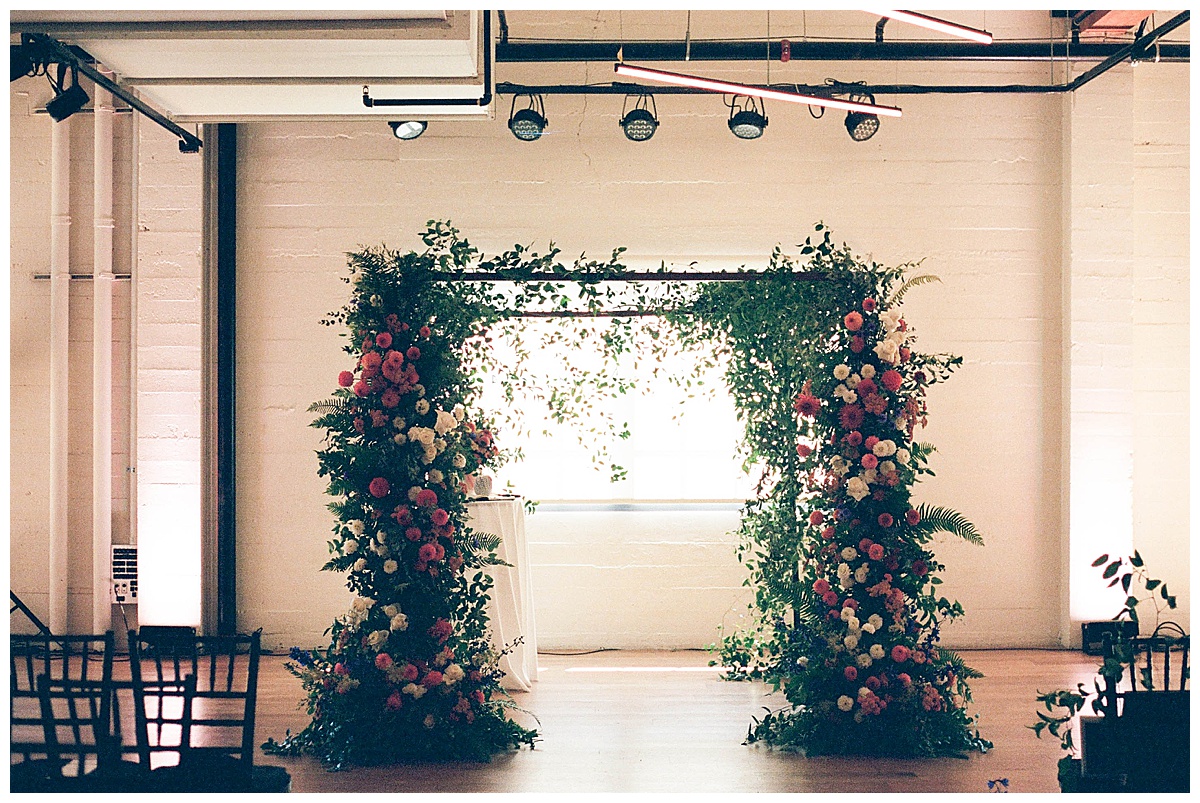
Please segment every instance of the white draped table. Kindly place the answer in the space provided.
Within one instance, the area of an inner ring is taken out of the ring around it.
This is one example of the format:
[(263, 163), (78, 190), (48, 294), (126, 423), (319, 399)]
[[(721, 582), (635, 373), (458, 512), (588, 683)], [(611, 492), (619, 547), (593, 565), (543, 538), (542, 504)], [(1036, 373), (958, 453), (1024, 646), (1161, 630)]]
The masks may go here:
[[(469, 516), (467, 525), (477, 532), (498, 535), (501, 540), (496, 553), (498, 558), (511, 565), (486, 567), (494, 582), (487, 611), (496, 649), (511, 647), (511, 651), (500, 660), (500, 668), (506, 673), (501, 685), (508, 690), (530, 691), (537, 678), (537, 643), (525, 527), (524, 505), (520, 496), (476, 501), (467, 504)], [(512, 647), (519, 637), (522, 642)]]

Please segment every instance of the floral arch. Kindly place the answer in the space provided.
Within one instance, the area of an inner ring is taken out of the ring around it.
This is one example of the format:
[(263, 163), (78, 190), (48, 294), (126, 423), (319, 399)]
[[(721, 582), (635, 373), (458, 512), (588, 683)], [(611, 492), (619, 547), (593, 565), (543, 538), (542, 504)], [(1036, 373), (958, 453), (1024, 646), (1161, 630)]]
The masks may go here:
[[(511, 365), (502, 371), (509, 400), (533, 392), (561, 419), (583, 419), (592, 398), (626, 392), (618, 366), (683, 348), (704, 353), (701, 369), (723, 362), (726, 382), (745, 430), (741, 456), (757, 477), (757, 494), (743, 506), (739, 552), (755, 593), (750, 628), (726, 635), (718, 650), (730, 679), (756, 678), (783, 689), (790, 706), (753, 723), (750, 739), (820, 753), (943, 755), (985, 748), (966, 709), (973, 670), (937, 643), (941, 625), (963, 613), (959, 604), (936, 595), (941, 568), (928, 544), (939, 531), (982, 543), (971, 524), (950, 509), (912, 504), (911, 487), (925, 473), (933, 446), (913, 440), (925, 417), (925, 390), (948, 376), (962, 358), (920, 353), (899, 305), (908, 291), (934, 277), (905, 275), (914, 265), (884, 268), (835, 245), (821, 223), (794, 259), (776, 247), (764, 271), (714, 274), (628, 271), (618, 248), (608, 260), (559, 264), (556, 248), (542, 255), (521, 246), (485, 259), (447, 223), (430, 222), (421, 253), (367, 247), (349, 256), (351, 299), (322, 323), (342, 328), (353, 363), (339, 373), (333, 396), (312, 406), (327, 440), (318, 455), (335, 519), (326, 570), (344, 572), (355, 602), (332, 626), (327, 650), (293, 650), (289, 668), (302, 682), (311, 722), (302, 732), (265, 746), (276, 752), (315, 754), (333, 766), (433, 759), (486, 759), (498, 752), (534, 744), (538, 734), (510, 720), (485, 611), (496, 542), (465, 527), (470, 478), (501, 456), (492, 440), (494, 419), (477, 409), (480, 376), (497, 369), (492, 344), (502, 322), (516, 316), (607, 320), (585, 331), (604, 355), (604, 368), (583, 372), (571, 369), (534, 387)], [(507, 328), (513, 354), (527, 354), (518, 326)], [(635, 326), (652, 317), (661, 325)]]

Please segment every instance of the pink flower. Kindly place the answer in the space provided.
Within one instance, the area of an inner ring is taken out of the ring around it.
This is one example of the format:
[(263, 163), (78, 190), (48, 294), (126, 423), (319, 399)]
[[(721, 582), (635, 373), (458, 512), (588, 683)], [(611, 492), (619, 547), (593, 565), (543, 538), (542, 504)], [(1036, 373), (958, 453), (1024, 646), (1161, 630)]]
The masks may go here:
[(913, 573), (920, 577), (925, 576), (928, 572), (928, 567), (925, 561), (920, 559), (918, 559), (913, 561), (912, 567)]
[(405, 355), (409, 361), (416, 361), (421, 357), (421, 352), (419, 348), (415, 346), (410, 346), (405, 353)]
[(380, 427), (388, 423), (388, 416), (380, 410), (372, 409), (370, 412), (373, 426)]
[(873, 469), (877, 467), (878, 460), (873, 453), (865, 453), (862, 457), (860, 462), (865, 469)]
[(906, 673), (901, 673), (897, 675), (897, 680), (906, 688), (912, 686), (912, 680), (910, 676)]
[(822, 511), (817, 510), (810, 513), (809, 520), (810, 524), (814, 526), (821, 525), (824, 521), (824, 515)]
[(835, 528), (832, 526), (827, 526), (822, 532), (822, 536), (827, 540), (833, 540), (835, 533)]
[(431, 690), (443, 682), (443, 676), (441, 672), (437, 670), (430, 670), (422, 681), (422, 685)]
[(894, 392), (899, 389), (903, 381), (900, 373), (894, 369), (889, 369), (881, 375), (880, 379), (883, 386), (889, 391)]
[(422, 326), (419, 330), (419, 335), (424, 338), (430, 337), (431, 333), (430, 327), (426, 326)]
[(369, 376), (379, 372), (382, 362), (382, 358), (378, 352), (374, 351), (368, 351), (362, 356), (361, 361), (364, 373)]
[(403, 679), (410, 682), (416, 680), (419, 674), (419, 670), (415, 665), (408, 663), (403, 668), (401, 674)]
[(800, 415), (810, 417), (817, 415), (820, 411), (820, 401), (810, 393), (806, 392), (802, 392), (796, 399), (794, 405), (796, 410)]
[(859, 383), (855, 389), (861, 398), (875, 394), (878, 388), (873, 380), (864, 378)]
[(390, 491), (390, 484), (387, 479), (380, 477), (376, 477), (369, 483), (369, 492), (376, 498), (382, 498), (388, 495)]
[(906, 512), (905, 517), (907, 523), (914, 526), (920, 522), (921, 518), (919, 511), (915, 509), (911, 509)]
[(866, 687), (872, 691), (877, 691), (881, 685), (879, 678), (875, 676), (869, 676), (865, 681)]
[(797, 444), (796, 450), (799, 456), (803, 458), (808, 456), (812, 453), (812, 449), (808, 446), (804, 444)]
[(863, 443), (863, 437), (859, 431), (852, 431), (845, 436), (846, 443), (852, 446), (857, 446)]
[(408, 527), (405, 532), (405, 535), (407, 539), (414, 542), (420, 540), (423, 534), (419, 528), (415, 527)]
[(412, 522), (412, 516), (411, 512), (407, 506), (401, 505), (396, 507), (392, 515), (392, 516), (400, 526), (405, 527)]
[(884, 413), (887, 408), (887, 400), (882, 396), (878, 394), (872, 394), (863, 398), (863, 404), (867, 411), (877, 415)]
[(388, 697), (385, 703), (385, 708), (390, 711), (394, 711), (399, 710), (402, 706), (403, 702), (401, 693), (398, 690), (394, 690)]
[(393, 665), (393, 661), (389, 654), (385, 653), (381, 653), (376, 656), (374, 663), (377, 669), (385, 671)]
[(432, 489), (423, 489), (418, 492), (415, 502), (420, 507), (435, 507), (439, 501), (436, 494)]
[(394, 388), (389, 388), (381, 394), (380, 403), (387, 408), (394, 408), (400, 403), (400, 395)]
[(390, 347), (392, 343), (392, 335), (388, 332), (381, 332), (375, 337), (375, 342), (378, 347), (382, 349), (386, 349)]
[(859, 607), (859, 602), (852, 598), (847, 598), (843, 603), (843, 607), (848, 608), (852, 610), (857, 610)]
[(874, 543), (868, 538), (865, 537), (860, 540), (858, 547), (860, 552), (867, 552)]
[(890, 654), (891, 659), (896, 663), (904, 663), (910, 656), (910, 650), (905, 646), (901, 644), (898, 644), (892, 647)]
[(354, 382), (354, 374), (350, 371), (341, 371), (338, 376), (338, 384), (342, 387), (350, 387)]
[(858, 404), (848, 404), (843, 406), (839, 414), (839, 420), (843, 428), (850, 430), (854, 430), (862, 424), (864, 419), (863, 409)]
[(869, 559), (877, 561), (882, 560), (885, 551), (881, 544), (872, 544), (868, 551)]
[(848, 666), (843, 669), (843, 674), (846, 680), (851, 681), (855, 681), (859, 675), (855, 666)]
[(445, 510), (438, 508), (431, 515), (432, 523), (438, 526), (443, 526), (447, 524), (449, 520), (449, 514)]
[(869, 451), (873, 449), (876, 444), (881, 440), (876, 436), (872, 435), (867, 437), (864, 442), (865, 449)]
[(855, 332), (860, 330), (863, 324), (863, 319), (861, 314), (856, 311), (852, 311), (844, 317), (844, 324), (849, 331)]
[(337, 662), (334, 667), (334, 673), (340, 675), (344, 676), (349, 675), (349, 671), (347, 667), (341, 662)]
[(850, 343), (850, 350), (854, 353), (861, 353), (865, 347), (865, 342), (862, 337), (857, 335), (852, 337)]
[(905, 347), (900, 347), (899, 352), (901, 362), (908, 362), (912, 357), (911, 350)]
[(836, 593), (832, 589), (823, 593), (822, 598), (825, 603), (831, 607), (838, 605), (838, 598)]
[(359, 397), (366, 397), (370, 392), (369, 388), (365, 382), (361, 380), (354, 383), (353, 388), (354, 393)]
[(437, 550), (434, 544), (425, 543), (419, 548), (419, 559), (427, 563), (436, 559), (437, 554)]
[(825, 578), (820, 578), (813, 583), (813, 591), (819, 595), (823, 595), (830, 590), (831, 587), (829, 582)]
[(869, 313), (874, 311), (876, 308), (876, 301), (872, 298), (868, 297), (863, 299), (862, 303), (862, 307), (864, 311)]
[(915, 651), (912, 655), (913, 662), (917, 664), (922, 664), (926, 662), (927, 658), (926, 654), (922, 651)]
[(881, 527), (887, 528), (892, 526), (894, 522), (894, 517), (890, 514), (885, 512), (880, 514), (877, 519), (878, 523)]

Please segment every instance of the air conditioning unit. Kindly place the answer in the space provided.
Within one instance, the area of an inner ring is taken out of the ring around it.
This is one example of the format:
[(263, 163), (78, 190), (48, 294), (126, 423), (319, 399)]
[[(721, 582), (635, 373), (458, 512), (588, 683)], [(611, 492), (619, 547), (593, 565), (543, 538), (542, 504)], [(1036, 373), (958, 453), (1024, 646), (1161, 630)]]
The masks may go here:
[(112, 549), (111, 572), (113, 601), (117, 603), (136, 603), (138, 594), (137, 547), (126, 545), (113, 545)]

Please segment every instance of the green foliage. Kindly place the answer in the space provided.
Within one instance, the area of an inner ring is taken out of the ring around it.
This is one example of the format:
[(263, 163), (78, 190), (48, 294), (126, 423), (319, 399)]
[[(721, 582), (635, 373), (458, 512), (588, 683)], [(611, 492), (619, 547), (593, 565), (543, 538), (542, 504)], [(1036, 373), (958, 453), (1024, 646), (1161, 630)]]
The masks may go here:
[(947, 532), (976, 545), (983, 546), (983, 539), (971, 522), (958, 512), (947, 508), (921, 504), (917, 509), (920, 515), (920, 521), (910, 527), (910, 534), (922, 543), (938, 532)]

